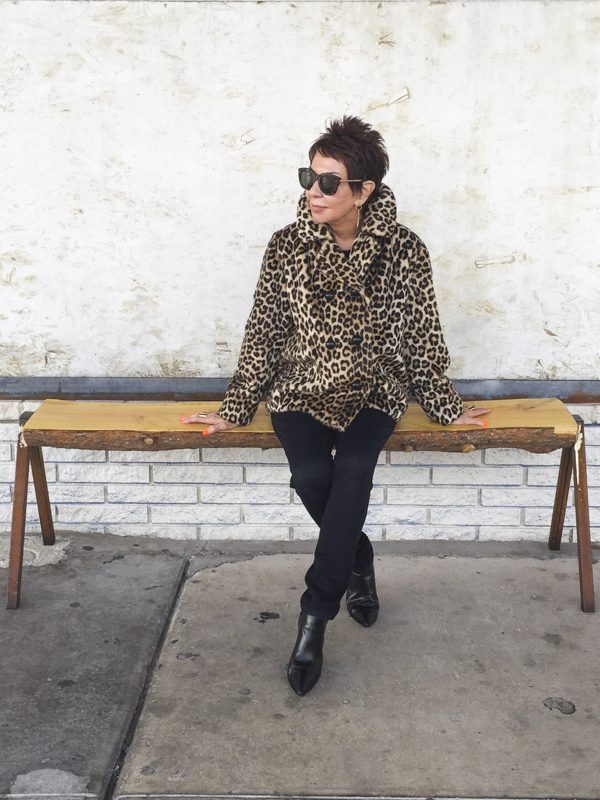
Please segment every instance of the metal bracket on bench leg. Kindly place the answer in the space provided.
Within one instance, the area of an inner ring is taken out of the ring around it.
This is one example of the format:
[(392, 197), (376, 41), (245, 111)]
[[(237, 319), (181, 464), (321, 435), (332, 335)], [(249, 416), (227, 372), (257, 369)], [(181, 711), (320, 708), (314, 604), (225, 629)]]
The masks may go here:
[(594, 612), (595, 608), (589, 512), (588, 492), (585, 447), (584, 423), (581, 417), (575, 416), (578, 426), (578, 433), (576, 441), (572, 448), (574, 463), (574, 496), (576, 514), (577, 544), (581, 601), (581, 609), (586, 612)]

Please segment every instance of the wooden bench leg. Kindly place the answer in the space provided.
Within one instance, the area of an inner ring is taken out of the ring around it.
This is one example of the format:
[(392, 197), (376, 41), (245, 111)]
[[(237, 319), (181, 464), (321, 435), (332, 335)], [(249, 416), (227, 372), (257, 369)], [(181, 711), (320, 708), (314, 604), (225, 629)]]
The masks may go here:
[(55, 535), (46, 477), (41, 447), (29, 446), (29, 456), (31, 464), (31, 469), (35, 490), (42, 535), (44, 545), (53, 545), (55, 542)]
[(573, 458), (574, 450), (572, 446), (570, 447), (562, 448), (562, 452), (556, 489), (553, 513), (548, 542), (549, 549), (554, 550), (560, 549), (562, 535), (573, 466)]
[(15, 609), (19, 607), (23, 557), (27, 497), (29, 473), (29, 447), (21, 445), (19, 436), (16, 461), (12, 523), (8, 574), (7, 609)]
[(576, 443), (573, 447), (574, 469), (574, 485), (577, 537), (577, 544), (581, 601), (581, 609), (586, 612), (595, 612), (595, 606), (589, 512), (588, 492), (585, 447), (584, 423), (580, 416), (575, 416), (579, 429)]

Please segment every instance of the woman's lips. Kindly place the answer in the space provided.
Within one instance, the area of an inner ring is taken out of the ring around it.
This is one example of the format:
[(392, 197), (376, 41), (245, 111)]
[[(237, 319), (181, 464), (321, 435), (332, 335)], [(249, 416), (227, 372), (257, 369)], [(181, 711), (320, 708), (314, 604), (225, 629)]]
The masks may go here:
[(315, 213), (318, 213), (323, 211), (326, 210), (326, 207), (311, 205), (310, 208), (311, 211)]

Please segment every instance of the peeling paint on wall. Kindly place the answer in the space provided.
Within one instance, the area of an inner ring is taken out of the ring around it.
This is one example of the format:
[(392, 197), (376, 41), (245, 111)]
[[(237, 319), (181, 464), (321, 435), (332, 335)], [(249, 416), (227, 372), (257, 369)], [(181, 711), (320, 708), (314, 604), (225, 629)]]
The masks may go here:
[(502, 256), (497, 257), (493, 258), (487, 258), (475, 259), (475, 266), (479, 269), (487, 267), (501, 266), (502, 265), (515, 263), (516, 257), (513, 253), (512, 255)]
[(7, 376), (45, 375), (52, 376), (68, 375), (73, 356), (73, 350), (62, 342), (46, 340), (39, 336), (30, 335), (26, 344), (6, 340), (0, 341), (0, 374)]
[(141, 377), (171, 378), (194, 377), (198, 377), (197, 371), (185, 356), (180, 357), (175, 353), (168, 352), (156, 355), (150, 366), (140, 368), (136, 370), (135, 375)]

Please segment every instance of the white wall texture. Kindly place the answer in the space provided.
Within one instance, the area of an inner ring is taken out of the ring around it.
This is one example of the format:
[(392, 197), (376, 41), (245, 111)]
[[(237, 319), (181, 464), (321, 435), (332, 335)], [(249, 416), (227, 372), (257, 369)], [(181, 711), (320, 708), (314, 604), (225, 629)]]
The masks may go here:
[(600, 9), (597, 2), (292, 2), (32, 2), (0, 2), (0, 296), (0, 374), (52, 376), (226, 376), (233, 372), (264, 246), (271, 232), (292, 220), (299, 191), (295, 171), (328, 118), (350, 112), (364, 116), (384, 133), (393, 163), (388, 181), (397, 194), (400, 219), (420, 233), (431, 249), (442, 316), (453, 360), (452, 376), (464, 378), (597, 378), (600, 356), (592, 343), (600, 322), (600, 270), (597, 223), (600, 194)]
[[(261, 2), (32, 2), (0, 2), (0, 374), (32, 376), (228, 376), (234, 370), (264, 246), (272, 231), (293, 220), (298, 193), (295, 172), (328, 119), (347, 113), (360, 114), (384, 133), (392, 161), (388, 182), (396, 192), (400, 219), (425, 238), (431, 252), (442, 319), (457, 378), (597, 378), (599, 370), (600, 274), (597, 226), (600, 191), (600, 5), (596, 2)], [(236, 538), (290, 539), (317, 535), (289, 482), (283, 451), (207, 450), (152, 454), (48, 450), (45, 455), (57, 530), (87, 530), (207, 539)], [(559, 457), (490, 450), (471, 454), (381, 454), (366, 530), (376, 538), (545, 539), (548, 529)], [(0, 531), (9, 531), (18, 415), (38, 403), (0, 402)], [(576, 408), (588, 422), (590, 500), (594, 539), (600, 537), (600, 406)], [(30, 506), (28, 531), (38, 531), (34, 505)], [(569, 510), (566, 534), (572, 537), (573, 517)]]

